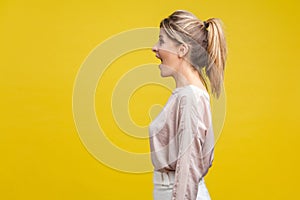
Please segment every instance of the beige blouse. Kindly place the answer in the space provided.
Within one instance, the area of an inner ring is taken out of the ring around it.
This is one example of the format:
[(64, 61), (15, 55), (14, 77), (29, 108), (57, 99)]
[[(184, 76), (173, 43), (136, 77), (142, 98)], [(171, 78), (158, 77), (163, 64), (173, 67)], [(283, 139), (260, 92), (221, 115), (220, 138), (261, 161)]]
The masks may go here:
[(200, 179), (205, 176), (212, 164), (214, 156), (214, 136), (212, 124), (210, 105), (210, 98), (207, 92), (194, 85), (188, 85), (183, 87), (177, 88), (173, 91), (171, 96), (159, 115), (153, 120), (149, 127), (151, 155), (152, 162), (155, 170), (164, 171), (175, 171), (175, 181), (172, 195), (172, 199), (181, 200), (186, 199), (191, 200), (196, 199)]

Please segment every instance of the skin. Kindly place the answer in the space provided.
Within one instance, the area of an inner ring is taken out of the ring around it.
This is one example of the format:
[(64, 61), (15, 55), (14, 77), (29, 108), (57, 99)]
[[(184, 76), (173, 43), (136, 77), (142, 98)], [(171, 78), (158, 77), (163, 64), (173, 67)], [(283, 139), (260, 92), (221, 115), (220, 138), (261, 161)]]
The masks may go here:
[(206, 91), (206, 89), (199, 74), (188, 61), (187, 57), (189, 49), (188, 45), (184, 44), (178, 44), (167, 35), (163, 28), (160, 28), (159, 41), (153, 46), (152, 50), (155, 54), (157, 58), (161, 60), (161, 64), (159, 66), (161, 73), (161, 77), (170, 77), (170, 76), (174, 78), (176, 84), (176, 88), (185, 86), (189, 85), (193, 85), (198, 87)]

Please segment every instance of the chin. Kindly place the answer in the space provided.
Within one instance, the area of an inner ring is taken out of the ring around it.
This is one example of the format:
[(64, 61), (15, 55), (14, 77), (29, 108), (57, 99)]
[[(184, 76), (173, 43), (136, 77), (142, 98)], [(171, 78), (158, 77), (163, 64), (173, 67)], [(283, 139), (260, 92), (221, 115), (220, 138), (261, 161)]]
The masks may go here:
[(167, 75), (162, 72), (161, 71), (161, 75), (160, 73), (161, 77), (169, 77), (169, 75)]
[(161, 77), (167, 77), (172, 76), (172, 72), (171, 74), (169, 67), (163, 66), (163, 64), (161, 64), (160, 66), (159, 64), (160, 72)]

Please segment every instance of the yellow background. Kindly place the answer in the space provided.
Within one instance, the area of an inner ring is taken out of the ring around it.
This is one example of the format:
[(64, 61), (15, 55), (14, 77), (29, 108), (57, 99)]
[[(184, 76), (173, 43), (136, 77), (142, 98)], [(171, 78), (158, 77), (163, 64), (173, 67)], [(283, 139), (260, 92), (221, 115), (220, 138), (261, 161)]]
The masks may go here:
[[(298, 103), (300, 99), (299, 78), (300, 71), (299, 64), (299, 3), (295, 0), (285, 1), (281, 0), (221, 1), (184, 1), (180, 0), (122, 1), (14, 1), (2, 0), (0, 4), (1, 90), (1, 132), (0, 199), (152, 199), (152, 174), (130, 174), (113, 170), (103, 165), (88, 153), (78, 137), (72, 114), (72, 97), (73, 85), (80, 66), (90, 51), (107, 38), (122, 31), (140, 27), (157, 26), (161, 19), (177, 9), (187, 9), (202, 19), (213, 17), (220, 17), (226, 26), (229, 53), (225, 76), (225, 83), (227, 99), (226, 118), (223, 131), (216, 145), (215, 161), (205, 180), (213, 200), (254, 199), (299, 199), (299, 133), (300, 111)], [(128, 56), (130, 62), (158, 62), (150, 52), (145, 56)], [(137, 142), (125, 143), (119, 140), (117, 145), (145, 149)], [(167, 94), (157, 100), (161, 102), (166, 100)], [(149, 122), (145, 119), (140, 123)]]

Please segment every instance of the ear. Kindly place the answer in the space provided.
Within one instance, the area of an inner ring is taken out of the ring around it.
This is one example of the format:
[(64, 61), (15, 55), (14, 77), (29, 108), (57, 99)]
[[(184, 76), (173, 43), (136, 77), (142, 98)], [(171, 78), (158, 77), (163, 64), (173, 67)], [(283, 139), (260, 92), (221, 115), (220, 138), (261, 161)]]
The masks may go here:
[(189, 48), (186, 44), (180, 44), (178, 48), (178, 57), (181, 58), (185, 56), (188, 52)]

